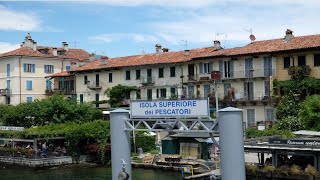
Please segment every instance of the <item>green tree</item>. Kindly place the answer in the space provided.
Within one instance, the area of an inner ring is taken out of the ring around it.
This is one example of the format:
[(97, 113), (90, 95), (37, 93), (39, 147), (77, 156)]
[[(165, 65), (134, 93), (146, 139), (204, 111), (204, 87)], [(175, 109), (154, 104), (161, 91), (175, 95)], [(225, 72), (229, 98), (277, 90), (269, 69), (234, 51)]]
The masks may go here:
[(290, 116), (297, 116), (299, 111), (299, 101), (295, 99), (294, 95), (293, 94), (290, 94), (283, 96), (278, 105), (276, 109), (276, 118), (279, 120), (281, 120)]
[(125, 86), (118, 84), (118, 85), (111, 88), (108, 88), (105, 92), (105, 93), (109, 98), (110, 99), (106, 101), (110, 104), (111, 107), (118, 107), (122, 105), (122, 101), (125, 99), (126, 95), (130, 95), (131, 90), (132, 91), (136, 91), (137, 89), (136, 87), (132, 86)]
[(299, 118), (305, 123), (306, 129), (310, 130), (314, 130), (319, 131), (320, 129), (320, 96), (318, 95), (314, 95), (306, 98), (306, 99), (301, 105), (301, 107), (299, 111)]
[(86, 103), (80, 104), (75, 101), (67, 99), (63, 96), (55, 94), (48, 98), (40, 100), (36, 100), (31, 103), (23, 103), (16, 106), (0, 105), (0, 121), (7, 125), (28, 127), (35, 126), (39, 126), (52, 123), (65, 123), (70, 122), (83, 123), (87, 122), (101, 118), (102, 114), (100, 110), (93, 107), (91, 103)]

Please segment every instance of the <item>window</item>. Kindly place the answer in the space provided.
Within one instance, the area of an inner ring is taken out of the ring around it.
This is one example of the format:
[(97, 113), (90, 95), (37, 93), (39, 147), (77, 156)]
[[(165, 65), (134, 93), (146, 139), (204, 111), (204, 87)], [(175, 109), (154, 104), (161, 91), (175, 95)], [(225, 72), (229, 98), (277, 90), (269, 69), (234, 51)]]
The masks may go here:
[(164, 88), (160, 89), (160, 95), (159, 93), (159, 89), (157, 89), (157, 98), (166, 98), (166, 90), (167, 89)]
[(27, 97), (27, 103), (31, 103), (32, 101), (32, 97)]
[(269, 108), (271, 109), (266, 109), (266, 121), (274, 121), (275, 116), (275, 112), (274, 109), (273, 109)]
[(32, 81), (28, 80), (26, 82), (26, 89), (28, 90), (32, 90)]
[(136, 91), (136, 99), (141, 99), (141, 89), (140, 89)]
[(170, 67), (170, 77), (175, 77), (175, 67)]
[(109, 73), (109, 82), (112, 82), (113, 81), (112, 77), (113, 79), (112, 74), (113, 73)]
[(210, 64), (208, 63), (203, 63), (203, 73), (210, 73)]
[(126, 71), (126, 80), (130, 80), (130, 71)]
[(284, 57), (283, 62), (283, 66), (284, 64), (283, 68), (285, 69), (291, 66), (289, 65), (291, 64), (290, 61), (290, 57)]
[(210, 85), (204, 85), (204, 98), (207, 98), (209, 96), (210, 92)]
[(70, 71), (71, 67), (72, 66), (67, 65), (66, 67), (66, 71)]
[(136, 70), (136, 77), (137, 81), (139, 78), (140, 80), (141, 72), (140, 70)]
[(100, 77), (99, 79), (99, 74), (96, 74), (96, 87), (99, 87), (100, 83), (100, 79), (99, 81)]
[(96, 108), (99, 108), (99, 102), (98, 104), (99, 100), (99, 93), (95, 94)]
[(265, 92), (265, 96), (267, 96), (264, 98), (269, 98), (270, 96), (270, 81), (264, 81)]
[(47, 80), (46, 81), (46, 90), (52, 90), (52, 86), (51, 81)]
[(304, 56), (298, 56), (298, 66), (305, 66), (306, 64), (306, 57)]
[(84, 84), (87, 84), (88, 83), (88, 79), (86, 74), (84, 77)]
[(163, 70), (164, 72), (164, 68), (159, 68), (159, 78), (163, 78), (164, 77)]
[(253, 126), (255, 126), (255, 109), (247, 109), (247, 127), (249, 128)]
[(7, 77), (10, 77), (10, 64), (7, 64), (7, 70), (6, 68), (7, 73)]
[(320, 54), (314, 54), (314, 66), (320, 66)]
[(263, 56), (264, 64), (264, 76), (271, 76), (273, 74), (272, 71), (272, 57), (270, 56), (265, 56), (264, 58)]
[(80, 94), (80, 103), (83, 103), (83, 94)]
[(234, 61), (232, 60), (228, 60), (230, 61), (219, 61), (219, 65), (220, 77), (223, 78), (233, 78), (234, 76)]
[(34, 73), (35, 71), (35, 64), (24, 64), (24, 72), (30, 72)]
[(152, 89), (147, 89), (147, 98), (148, 100), (152, 100)]
[(231, 83), (223, 83), (224, 87), (224, 96), (229, 96), (229, 91), (231, 87)]
[(54, 66), (52, 65), (44, 65), (44, 72), (47, 73), (54, 73)]
[(176, 88), (175, 87), (171, 87), (170, 90), (171, 96), (175, 96), (176, 94)]

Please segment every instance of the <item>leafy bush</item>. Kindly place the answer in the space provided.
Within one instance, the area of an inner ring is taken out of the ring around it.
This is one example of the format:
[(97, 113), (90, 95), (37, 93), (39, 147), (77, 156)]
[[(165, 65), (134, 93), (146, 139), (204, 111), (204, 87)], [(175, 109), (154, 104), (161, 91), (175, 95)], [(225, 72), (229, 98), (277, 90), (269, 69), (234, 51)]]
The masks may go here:
[(294, 137), (294, 135), (291, 131), (287, 130), (279, 130), (277, 126), (273, 126), (272, 128), (265, 130), (258, 130), (254, 128), (250, 128), (246, 129), (245, 134), (246, 138), (253, 138), (266, 136), (281, 135), (283, 138)]
[(314, 95), (306, 98), (306, 99), (301, 105), (301, 107), (299, 113), (299, 118), (305, 123), (306, 129), (311, 130), (319, 131), (320, 129), (319, 118), (320, 120), (320, 110), (319, 112), (320, 106), (320, 96), (318, 95)]
[[(142, 148), (143, 152), (148, 152), (156, 149), (155, 141), (155, 137), (148, 134), (144, 132), (136, 132), (135, 136), (136, 142), (136, 148)], [(133, 136), (131, 136), (131, 149), (134, 153), (134, 149), (133, 144), (134, 146), (133, 140)]]
[(55, 94), (48, 98), (40, 100), (36, 100), (31, 103), (23, 103), (16, 106), (0, 105), (0, 119), (5, 125), (18, 126), (28, 127), (35, 126), (40, 126), (53, 123), (54, 124), (73, 122), (79, 123), (83, 123), (92, 121), (98, 119), (102, 117), (101, 111), (95, 108), (90, 104), (84, 103), (79, 105), (76, 101), (67, 99), (60, 95)]
[(285, 117), (285, 118), (278, 121), (277, 124), (276, 124), (279, 129), (286, 129), (291, 131), (295, 131), (302, 130), (306, 128), (305, 121), (303, 121), (300, 117), (292, 116), (287, 116), (289, 117)]

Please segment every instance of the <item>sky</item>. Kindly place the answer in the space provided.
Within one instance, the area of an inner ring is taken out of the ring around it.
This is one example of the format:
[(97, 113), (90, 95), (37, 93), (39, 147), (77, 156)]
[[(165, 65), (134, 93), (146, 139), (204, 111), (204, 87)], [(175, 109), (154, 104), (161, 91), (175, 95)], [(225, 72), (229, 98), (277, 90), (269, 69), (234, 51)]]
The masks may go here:
[(115, 57), (155, 52), (155, 44), (159, 44), (173, 51), (213, 46), (213, 40), (220, 40), (222, 47), (227, 48), (243, 46), (250, 43), (249, 34), (254, 34), (257, 40), (283, 38), (287, 29), (293, 30), (295, 36), (315, 34), (320, 34), (320, 24), (318, 20), (320, 16), (320, 0), (270, 0), (266, 1), (258, 0), (113, 0), (79, 1), (72, 0), (62, 1), (51, 1), (47, 0), (37, 1), (0, 1), (0, 54), (18, 48), (26, 35), (29, 31), (33, 39), (40, 45), (60, 47), (62, 42), (66, 40), (71, 48), (81, 48), (90, 53)]

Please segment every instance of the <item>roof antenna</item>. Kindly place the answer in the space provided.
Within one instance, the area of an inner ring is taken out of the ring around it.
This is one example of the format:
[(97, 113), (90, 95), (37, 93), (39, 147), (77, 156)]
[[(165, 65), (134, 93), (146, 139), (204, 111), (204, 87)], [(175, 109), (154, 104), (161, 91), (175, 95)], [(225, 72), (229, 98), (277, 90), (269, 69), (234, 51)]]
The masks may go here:
[(188, 41), (186, 40), (180, 40), (184, 42), (185, 50), (188, 50)]
[(77, 41), (73, 41), (68, 43), (73, 43), (74, 44), (74, 48), (77, 48)]
[(224, 35), (225, 34), (225, 35), (224, 43), (225, 41), (224, 46), (223, 48), (225, 48), (226, 44), (225, 46), (227, 39), (227, 33), (222, 33), (217, 32), (215, 35), (215, 40), (218, 40), (218, 38), (220, 35)]
[(255, 41), (256, 39), (257, 38), (253, 35), (252, 31), (252, 28), (248, 29), (242, 29), (250, 33), (250, 36), (249, 37), (251, 41), (251, 43)]

